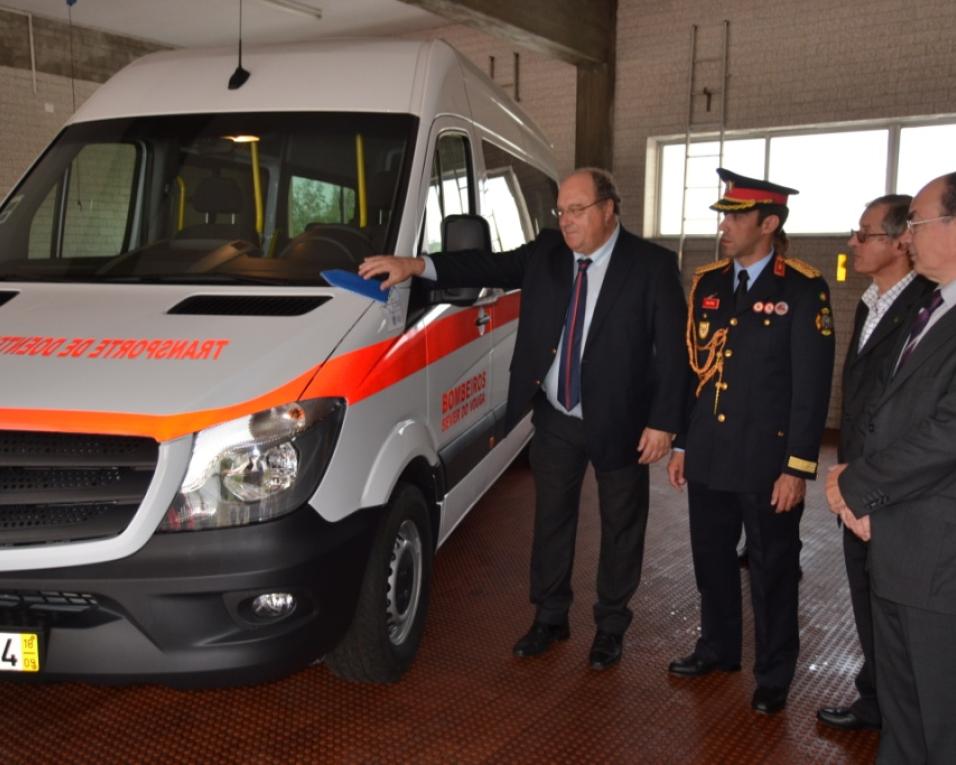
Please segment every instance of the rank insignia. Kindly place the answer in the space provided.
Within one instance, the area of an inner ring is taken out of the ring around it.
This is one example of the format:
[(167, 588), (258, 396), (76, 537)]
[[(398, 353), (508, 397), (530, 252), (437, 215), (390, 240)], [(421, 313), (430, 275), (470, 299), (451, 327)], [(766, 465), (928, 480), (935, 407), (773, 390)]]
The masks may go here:
[(778, 302), (774, 308), (774, 312), (779, 316), (782, 316), (787, 314), (789, 310), (789, 305), (785, 302)]
[(786, 269), (786, 264), (784, 259), (780, 257), (776, 257), (774, 261), (774, 274), (779, 277), (785, 275)]
[(710, 326), (710, 321), (700, 321), (698, 324), (698, 335), (701, 340), (705, 340), (709, 332)]
[(706, 309), (715, 310), (719, 309), (720, 300), (714, 295), (709, 295), (711, 296), (704, 297), (701, 304), (702, 309)]
[(764, 305), (762, 301), (758, 301), (753, 304), (753, 309), (755, 313), (761, 313), (764, 309)]
[(769, 301), (764, 304), (763, 310), (765, 314), (769, 315), (775, 312), (776, 305), (772, 302)]
[(815, 318), (815, 324), (818, 331), (824, 336), (830, 336), (833, 332), (833, 320), (828, 308), (822, 308)]

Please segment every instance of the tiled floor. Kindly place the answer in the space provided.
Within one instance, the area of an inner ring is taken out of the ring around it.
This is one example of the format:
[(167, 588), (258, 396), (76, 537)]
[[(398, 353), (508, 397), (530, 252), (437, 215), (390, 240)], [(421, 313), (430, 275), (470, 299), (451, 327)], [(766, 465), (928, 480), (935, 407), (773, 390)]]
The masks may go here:
[[(667, 487), (662, 465), (652, 472), (652, 504), (643, 582), (633, 603), (636, 619), (627, 635), (623, 663), (601, 674), (587, 669), (586, 658), (593, 632), (590, 614), (597, 550), (596, 491), (592, 481), (586, 484), (578, 546), (571, 639), (544, 657), (521, 661), (511, 657), (511, 645), (532, 620), (526, 592), (532, 497), (528, 467), (516, 464), (496, 485), (437, 556), (428, 627), (416, 665), (399, 684), (385, 687), (350, 685), (319, 665), (264, 687), (189, 692), (157, 687), (104, 688), (81, 685), (29, 686), (0, 682), (4, 735), (0, 736), (0, 764), (55, 763), (323, 763), (871, 763), (879, 737), (871, 732), (845, 733), (823, 729), (813, 719), (817, 706), (850, 701), (858, 656), (844, 574), (839, 533), (823, 502), (821, 481), (812, 486), (803, 522), (802, 653), (787, 709), (773, 718), (755, 714), (749, 707), (752, 685), (749, 608), (745, 608), (745, 672), (680, 681), (667, 675), (667, 662), (692, 648), (697, 625), (697, 599), (690, 562), (685, 498)], [(823, 459), (832, 464), (834, 450), (827, 448)]]

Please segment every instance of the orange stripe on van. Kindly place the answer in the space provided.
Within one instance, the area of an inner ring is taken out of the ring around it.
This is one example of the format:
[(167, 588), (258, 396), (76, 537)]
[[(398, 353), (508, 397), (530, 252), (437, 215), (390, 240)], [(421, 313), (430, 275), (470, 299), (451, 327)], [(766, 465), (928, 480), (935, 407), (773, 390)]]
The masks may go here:
[[(87, 433), (151, 437), (160, 442), (170, 440), (240, 417), (297, 400), (328, 396), (344, 397), (349, 404), (354, 404), (422, 370), (428, 365), (460, 349), (479, 336), (475, 322), (480, 309), (476, 308), (455, 313), (432, 324), (417, 327), (399, 337), (384, 341), (331, 358), (326, 363), (308, 370), (291, 381), (262, 395), (231, 406), (188, 413), (162, 415), (107, 412), (0, 408), (0, 430), (20, 430), (54, 432)], [(494, 319), (485, 328), (489, 332), (517, 319), (520, 302), (520, 292), (504, 296), (488, 310)]]
[(315, 372), (313, 368), (287, 383), (263, 395), (232, 406), (187, 413), (167, 415), (135, 414), (111, 412), (22, 409), (0, 409), (0, 430), (19, 430), (120, 435), (151, 437), (160, 442), (169, 440), (252, 413), (297, 400), (299, 395)]

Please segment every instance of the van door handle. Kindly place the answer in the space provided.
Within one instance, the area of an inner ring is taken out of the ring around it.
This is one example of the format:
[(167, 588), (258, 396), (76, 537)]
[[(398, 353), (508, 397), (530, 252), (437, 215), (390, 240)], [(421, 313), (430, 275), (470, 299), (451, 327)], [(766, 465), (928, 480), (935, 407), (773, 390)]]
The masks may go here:
[(483, 327), (491, 322), (491, 315), (481, 311), (475, 320), (475, 325), (479, 327)]

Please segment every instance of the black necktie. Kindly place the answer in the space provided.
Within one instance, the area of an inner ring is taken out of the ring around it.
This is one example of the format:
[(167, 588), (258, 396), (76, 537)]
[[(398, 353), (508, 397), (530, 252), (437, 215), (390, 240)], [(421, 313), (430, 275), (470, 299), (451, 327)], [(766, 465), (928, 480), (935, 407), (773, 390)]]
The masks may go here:
[(581, 377), (580, 364), (587, 293), (587, 270), (592, 261), (588, 258), (582, 258), (577, 261), (578, 269), (566, 315), (564, 330), (564, 342), (559, 367), (558, 400), (566, 410), (571, 411), (581, 399)]
[(932, 292), (929, 303), (920, 308), (911, 326), (907, 342), (902, 352), (897, 366), (897, 370), (902, 367), (911, 354), (920, 336), (924, 330), (930, 318), (943, 302), (940, 289), (937, 288)]
[(738, 273), (738, 283), (734, 294), (735, 300), (735, 308), (738, 313), (743, 310), (745, 306), (749, 276), (748, 271), (744, 269)]

